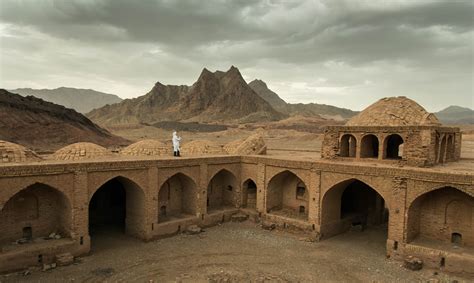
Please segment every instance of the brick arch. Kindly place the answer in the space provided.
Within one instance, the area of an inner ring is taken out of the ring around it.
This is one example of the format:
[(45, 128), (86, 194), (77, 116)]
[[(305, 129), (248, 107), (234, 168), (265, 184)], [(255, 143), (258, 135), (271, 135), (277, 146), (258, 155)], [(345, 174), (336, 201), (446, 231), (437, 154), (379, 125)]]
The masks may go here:
[[(266, 189), (265, 208), (267, 213), (286, 216), (287, 217), (306, 220), (308, 219), (309, 203), (309, 190), (308, 183), (294, 172), (291, 170), (282, 170), (273, 176), (268, 182)], [(304, 186), (300, 186), (301, 183)]]
[[(91, 209), (95, 209), (91, 205), (94, 197), (103, 187), (107, 193), (110, 189), (109, 182), (117, 180), (120, 184), (124, 193), (124, 203), (119, 207), (124, 207), (126, 213), (124, 217), (125, 221), (125, 233), (139, 238), (143, 238), (146, 230), (146, 209), (147, 195), (145, 190), (139, 184), (132, 179), (125, 177), (121, 174), (116, 176), (107, 178), (106, 182), (101, 182), (99, 186), (95, 186), (93, 192), (90, 193), (88, 203), (88, 209), (89, 229), (91, 226), (91, 215), (104, 215), (104, 209), (99, 209), (99, 213), (90, 214)], [(97, 197), (103, 197), (99, 193)]]
[(0, 212), (9, 200), (17, 194), (22, 191), (29, 187), (39, 184), (47, 186), (55, 190), (63, 195), (67, 200), (69, 204), (72, 204), (72, 200), (71, 196), (66, 189), (65, 189), (57, 184), (52, 183), (54, 182), (50, 182), (47, 180), (43, 180), (39, 181), (31, 181), (23, 182), (13, 187), (8, 187), (3, 195), (4, 195), (4, 197), (0, 202)]
[[(321, 211), (320, 216), (322, 236), (326, 238), (342, 233), (348, 230), (352, 222), (360, 222), (364, 225), (371, 224), (378, 225), (387, 221), (383, 219), (386, 215), (384, 207), (388, 209), (390, 216), (391, 208), (390, 199), (387, 195), (388, 193), (374, 185), (371, 181), (364, 178), (352, 178), (346, 178), (332, 182), (322, 194), (320, 207)], [(360, 216), (355, 216), (354, 219), (348, 219), (346, 215), (352, 215), (347, 213), (347, 207), (353, 213), (360, 213)], [(353, 198), (344, 197), (345, 193), (350, 193), (350, 196), (358, 196)], [(352, 192), (347, 191), (348, 188), (351, 188)], [(367, 205), (363, 202), (368, 200)], [(365, 208), (371, 207), (370, 211)], [(357, 185), (357, 187), (351, 187), (352, 185)]]
[(379, 157), (381, 153), (379, 152), (380, 142), (380, 138), (377, 134), (373, 133), (367, 133), (362, 136), (360, 140), (359, 146), (360, 158), (377, 158)]
[(184, 173), (178, 172), (163, 181), (158, 188), (158, 221), (160, 223), (167, 221), (173, 218), (181, 218), (187, 215), (195, 215), (198, 207), (198, 187), (195, 181), (190, 177)]
[[(339, 155), (342, 157), (356, 157), (358, 148), (359, 146), (359, 141), (355, 135), (351, 133), (343, 133), (339, 138)], [(355, 144), (352, 145), (350, 144), (351, 138), (353, 139)]]
[[(420, 237), (448, 243), (450, 242), (452, 233), (459, 233), (463, 235), (466, 245), (470, 246), (474, 246), (474, 230), (472, 220), (472, 214), (474, 210), (474, 197), (472, 192), (449, 185), (437, 187), (419, 194), (411, 201), (406, 213), (406, 241), (410, 242)], [(458, 203), (458, 207), (451, 207)], [(431, 212), (436, 211), (436, 213)]]
[(89, 192), (88, 201), (90, 202), (95, 193), (103, 186), (110, 181), (114, 179), (119, 179), (119, 180), (127, 182), (128, 184), (140, 189), (145, 196), (148, 194), (144, 188), (146, 187), (134, 178), (125, 174), (116, 174), (118, 175), (108, 176), (99, 181), (99, 185), (89, 186)]
[(47, 236), (52, 232), (58, 233), (63, 237), (70, 237), (72, 226), (72, 203), (67, 194), (52, 186), (39, 182), (35, 182), (25, 187), (9, 197), (0, 210), (0, 223), (4, 232), (0, 237), (0, 242), (10, 239), (18, 239), (24, 237), (21, 230), (28, 226), (33, 238)]
[(209, 210), (219, 209), (226, 206), (240, 207), (241, 203), (240, 194), (240, 188), (241, 190), (240, 182), (236, 175), (231, 171), (225, 168), (219, 170), (208, 180), (206, 198), (207, 196), (207, 206)]
[(359, 181), (366, 184), (378, 193), (384, 199), (386, 203), (390, 210), (391, 204), (390, 192), (383, 189), (376, 185), (371, 179), (371, 177), (362, 176), (358, 176), (356, 177), (344, 177), (334, 181), (328, 186), (327, 185), (327, 189), (322, 189), (321, 194), (322, 192), (321, 200), (323, 200), (326, 194), (333, 188), (343, 183), (347, 183), (348, 184), (353, 181)]
[(467, 187), (461, 185), (455, 186), (457, 185), (447, 184), (442, 184), (444, 185), (439, 185), (431, 187), (425, 190), (420, 190), (409, 199), (406, 200), (410, 202), (408, 204), (407, 202), (407, 207), (411, 207), (414, 201), (418, 199), (422, 196), (434, 191), (448, 187), (450, 187), (460, 191), (472, 197), (474, 197), (474, 190), (470, 189)]
[(225, 166), (219, 167), (217, 168), (212, 171), (208, 172), (208, 176), (207, 183), (208, 185), (212, 179), (221, 172), (224, 171), (226, 171), (233, 175), (236, 179), (237, 180), (239, 180), (238, 176), (240, 175), (232, 169), (232, 166), (227, 166), (223, 165)]
[(161, 178), (160, 182), (158, 184), (158, 192), (165, 183), (170, 179), (178, 175), (180, 175), (186, 178), (187, 178), (192, 181), (196, 188), (198, 188), (198, 182), (190, 175), (186, 173), (179, 171), (166, 178)]
[(281, 168), (281, 169), (275, 172), (271, 177), (267, 178), (266, 177), (265, 187), (268, 188), (268, 186), (273, 178), (274, 178), (283, 173), (287, 171), (288, 172), (294, 175), (300, 179), (307, 187), (309, 183), (309, 180), (305, 180), (307, 179), (300, 173), (296, 172), (296, 171), (291, 169)]
[(257, 183), (253, 178), (249, 177), (250, 178), (245, 178), (245, 179), (241, 184), (242, 187), (246, 182), (251, 181), (255, 183), (256, 185)]

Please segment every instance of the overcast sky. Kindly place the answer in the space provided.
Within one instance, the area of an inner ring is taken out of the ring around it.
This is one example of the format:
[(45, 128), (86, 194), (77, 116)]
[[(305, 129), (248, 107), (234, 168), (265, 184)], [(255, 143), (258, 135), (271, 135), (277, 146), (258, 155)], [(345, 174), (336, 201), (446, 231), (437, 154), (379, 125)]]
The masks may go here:
[(430, 111), (436, 111), (453, 104), (473, 108), (474, 1), (468, 0), (424, 1), (402, 0), (252, 1), (192, 1), (66, 0), (62, 1), (44, 0), (29, 1), (13, 0), (0, 0), (0, 87), (10, 89), (22, 87), (41, 88), (54, 88), (62, 86), (93, 89), (118, 95), (127, 98), (143, 95), (158, 81), (164, 84), (193, 84), (204, 67), (213, 70), (226, 70), (232, 65), (237, 66), (248, 83), (255, 78), (263, 80), (287, 102), (312, 102), (329, 104), (359, 110), (384, 96), (406, 96), (416, 100)]

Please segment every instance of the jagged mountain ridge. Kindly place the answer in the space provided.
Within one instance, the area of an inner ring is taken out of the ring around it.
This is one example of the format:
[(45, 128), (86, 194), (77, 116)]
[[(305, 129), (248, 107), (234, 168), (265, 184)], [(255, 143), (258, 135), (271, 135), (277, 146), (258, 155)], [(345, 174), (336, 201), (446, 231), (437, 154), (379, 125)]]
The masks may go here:
[(227, 122), (236, 122), (240, 123), (262, 121), (272, 121), (282, 119), (285, 115), (277, 111), (267, 102), (255, 93), (248, 85), (242, 77), (238, 69), (233, 66), (226, 72), (218, 71), (214, 72), (204, 69), (195, 83), (191, 86), (184, 86), (164, 85), (158, 82), (146, 95), (132, 99), (128, 99), (113, 105), (107, 105), (99, 109), (94, 110), (87, 114), (89, 118), (102, 125), (109, 126), (137, 124), (152, 124), (163, 121), (199, 122), (204, 123)]
[(35, 149), (46, 150), (51, 150), (56, 149), (70, 143), (86, 141), (96, 143), (105, 146), (124, 144), (128, 142), (124, 139), (113, 135), (106, 130), (96, 125), (86, 117), (72, 109), (59, 105), (31, 96), (25, 97), (0, 89), (0, 140), (4, 140), (20, 144)]
[(302, 103), (292, 104), (286, 102), (282, 99), (276, 93), (269, 89), (265, 82), (258, 79), (256, 79), (249, 83), (249, 86), (261, 97), (272, 105), (276, 109), (281, 112), (291, 116), (316, 116), (329, 117), (337, 120), (339, 116), (341, 119), (350, 118), (358, 113), (349, 109), (341, 108), (329, 105), (313, 103), (304, 104)]
[(55, 89), (42, 89), (20, 88), (14, 90), (10, 90), (10, 92), (19, 94), (23, 96), (31, 95), (41, 99), (73, 109), (81, 113), (86, 113), (96, 108), (99, 108), (105, 105), (110, 104), (118, 103), (122, 101), (122, 99), (116, 95), (97, 91), (90, 89), (81, 89), (65, 87), (60, 87)]

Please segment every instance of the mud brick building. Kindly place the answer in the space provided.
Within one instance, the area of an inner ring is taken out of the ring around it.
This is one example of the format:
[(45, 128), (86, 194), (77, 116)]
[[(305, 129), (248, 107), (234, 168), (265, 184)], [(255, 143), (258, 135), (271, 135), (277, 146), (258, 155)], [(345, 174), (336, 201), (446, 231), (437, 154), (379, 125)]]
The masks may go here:
[(57, 256), (66, 253), (78, 256), (88, 254), (96, 232), (110, 227), (145, 241), (174, 235), (191, 225), (210, 226), (229, 220), (233, 214), (240, 212), (249, 214), (255, 219), (314, 233), (322, 240), (358, 227), (383, 225), (387, 230), (386, 255), (397, 260), (412, 255), (422, 259), (426, 266), (453, 272), (474, 273), (474, 214), (473, 161), (460, 158), (461, 134), (458, 128), (442, 126), (437, 119), (412, 100), (402, 97), (381, 99), (342, 126), (328, 127), (325, 133), (320, 158), (315, 160), (256, 155), (222, 155), (192, 156), (175, 159), (161, 154), (168, 151), (154, 141), (140, 142), (127, 148), (123, 153), (113, 153), (95, 144), (83, 143), (70, 145), (49, 156), (40, 156), (21, 146), (7, 142), (0, 142), (0, 272), (19, 269), (32, 265), (54, 262)]

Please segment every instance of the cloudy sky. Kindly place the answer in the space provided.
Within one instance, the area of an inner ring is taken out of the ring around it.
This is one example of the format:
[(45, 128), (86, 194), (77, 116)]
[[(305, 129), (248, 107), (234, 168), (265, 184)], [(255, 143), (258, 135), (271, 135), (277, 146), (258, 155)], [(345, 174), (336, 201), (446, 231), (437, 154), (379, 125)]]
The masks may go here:
[(381, 97), (403, 95), (414, 99), (433, 112), (452, 104), (474, 107), (473, 94), (474, 6), (471, 0), (422, 1), (408, 0), (383, 0), (256, 1), (244, 0), (240, 1), (108, 0), (33, 0), (0, 0), (0, 87), (10, 89), (22, 87), (41, 88), (54, 88), (62, 86), (93, 89), (118, 95), (124, 98), (134, 97), (145, 94), (158, 81), (167, 84), (193, 84), (204, 67), (213, 70), (226, 70), (232, 65), (238, 67), (247, 82), (259, 77), (288, 102), (317, 102), (359, 110)]

